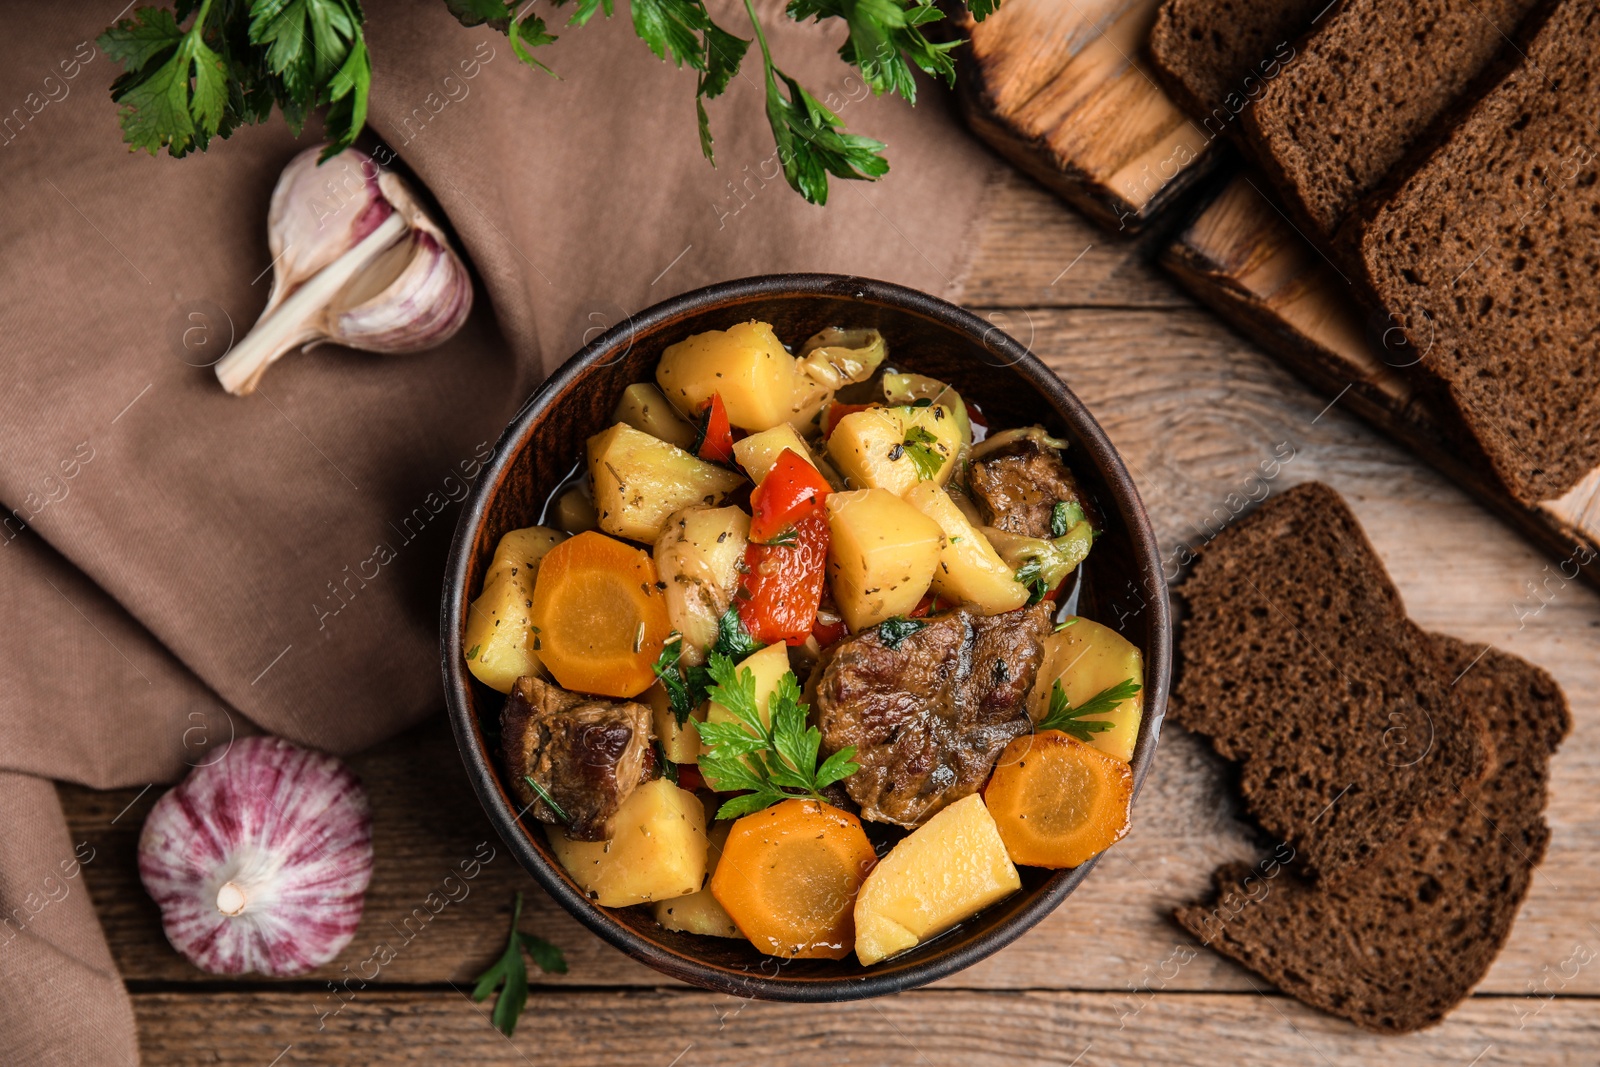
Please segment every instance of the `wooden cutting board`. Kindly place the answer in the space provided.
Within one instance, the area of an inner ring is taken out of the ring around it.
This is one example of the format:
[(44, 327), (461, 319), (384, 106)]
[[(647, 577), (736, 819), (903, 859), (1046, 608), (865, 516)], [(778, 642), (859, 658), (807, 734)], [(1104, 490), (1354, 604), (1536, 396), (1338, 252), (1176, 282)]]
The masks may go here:
[(1215, 183), (1159, 260), (1184, 288), (1317, 389), (1405, 445), (1551, 555), (1550, 590), (1581, 574), (1600, 587), (1600, 467), (1563, 496), (1531, 508), (1516, 502), (1488, 470), (1477, 449), (1434, 405), (1411, 389), (1403, 370), (1417, 359), (1396, 331), (1381, 334), (1362, 320), (1344, 275), (1303, 237), (1265, 195), (1261, 179), (1243, 171)]
[(1212, 137), (1185, 116), (1154, 79), (1141, 56), (1161, 0), (1009, 0), (982, 23), (974, 23), (963, 9), (954, 22), (967, 43), (957, 52), (961, 69), (957, 83), (964, 117), (972, 129), (1007, 159), (1110, 230), (1132, 233), (1142, 229), (1210, 168), (1218, 154)]
[[(1414, 395), (1404, 368), (1415, 361), (1395, 330), (1385, 333), (1362, 321), (1341, 271), (1304, 238), (1265, 196), (1263, 180), (1243, 172), (1206, 183), (1229, 153), (1179, 109), (1152, 76), (1143, 57), (1146, 39), (1162, 0), (1007, 0), (996, 14), (977, 24), (963, 10), (954, 21), (967, 42), (958, 51), (958, 97), (970, 128), (1015, 165), (1107, 229), (1127, 235), (1192, 212), (1159, 260), (1194, 296), (1316, 388), (1409, 448), (1552, 556), (1544, 587), (1554, 590), (1580, 574), (1600, 587), (1600, 468), (1563, 496), (1530, 508), (1514, 500), (1491, 475), (1474, 444), (1426, 398)], [(1374, 343), (1375, 334), (1396, 344)]]

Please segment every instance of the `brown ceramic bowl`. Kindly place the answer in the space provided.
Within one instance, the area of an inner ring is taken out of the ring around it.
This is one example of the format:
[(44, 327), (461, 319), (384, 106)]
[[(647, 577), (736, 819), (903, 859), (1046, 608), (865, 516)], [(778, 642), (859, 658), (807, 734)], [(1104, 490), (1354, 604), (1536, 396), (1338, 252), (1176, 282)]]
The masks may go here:
[(888, 338), (891, 364), (951, 383), (998, 428), (1038, 423), (1071, 442), (1067, 460), (1106, 525), (1081, 573), (1079, 612), (1119, 630), (1144, 652), (1146, 708), (1132, 764), (1137, 788), (1150, 767), (1167, 701), (1171, 656), (1169, 613), (1157, 544), (1130, 475), (1097, 423), (1073, 393), (1019, 342), (960, 307), (910, 289), (877, 281), (834, 275), (781, 275), (752, 278), (703, 288), (660, 303), (604, 334), (573, 357), (539, 389), (507, 427), (460, 516), (448, 564), (441, 613), (441, 652), (445, 689), (457, 742), (479, 798), (512, 852), (548, 893), (595, 933), (638, 960), (686, 983), (739, 996), (813, 1002), (865, 998), (920, 986), (964, 968), (1007, 945), (1065, 900), (1094, 864), (1057, 872), (1021, 867), (1022, 890), (927, 944), (867, 969), (847, 960), (781, 960), (760, 954), (746, 942), (665, 931), (644, 908), (608, 909), (593, 904), (554, 860), (541, 825), (520, 818), (498, 756), (498, 717), (504, 697), (474, 681), (465, 668), (462, 644), (466, 614), (499, 538), (509, 530), (539, 523), (553, 490), (573, 471), (587, 437), (609, 426), (615, 404), (626, 385), (653, 380), (654, 364), (665, 347), (692, 334), (755, 319), (766, 321), (790, 344), (830, 325), (876, 327)]

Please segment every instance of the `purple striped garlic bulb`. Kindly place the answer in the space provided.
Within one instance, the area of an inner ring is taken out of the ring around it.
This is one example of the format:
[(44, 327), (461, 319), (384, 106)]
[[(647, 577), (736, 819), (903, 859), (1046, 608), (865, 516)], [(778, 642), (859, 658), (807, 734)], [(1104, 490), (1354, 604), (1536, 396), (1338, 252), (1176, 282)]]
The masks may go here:
[(452, 337), (464, 323), (474, 301), (470, 276), (442, 229), (403, 180), (357, 149), (346, 149), (319, 165), (320, 145), (296, 155), (281, 174), (269, 207), (268, 232), (275, 280), (267, 304), (255, 326), (214, 366), (217, 377), (227, 391), (239, 396), (253, 392), (269, 365), (290, 352), (329, 342), (378, 353), (408, 353), (435, 347)]
[(372, 869), (371, 815), (367, 796), (357, 776), (341, 761), (276, 738), (253, 737), (236, 741), (223, 760), (198, 768), (156, 802), (144, 825), (139, 844), (139, 869), (144, 886), (160, 907), (164, 930), (173, 947), (203, 971), (215, 974), (301, 975), (331, 960), (351, 941), (359, 922)]

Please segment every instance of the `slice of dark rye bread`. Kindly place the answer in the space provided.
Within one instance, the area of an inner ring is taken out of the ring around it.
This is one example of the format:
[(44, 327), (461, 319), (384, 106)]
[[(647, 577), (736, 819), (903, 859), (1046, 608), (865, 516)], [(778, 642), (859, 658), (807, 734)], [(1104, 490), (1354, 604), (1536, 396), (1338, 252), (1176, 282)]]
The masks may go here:
[(1407, 618), (1402, 601), (1348, 506), (1332, 488), (1311, 481), (1269, 500), (1203, 549), (1189, 579), (1178, 589), (1189, 609), (1182, 631), (1180, 674), (1169, 713), (1176, 723), (1207, 735), (1220, 755), (1239, 764), (1240, 788), (1248, 810), (1266, 830), (1293, 844), (1303, 869), (1325, 881), (1339, 881), (1359, 869), (1417, 821), (1431, 816), (1480, 779), (1486, 766), (1481, 723), (1472, 707), (1461, 708), (1427, 636)]
[(1386, 0), (1341, 0), (1297, 46), (1298, 51), (1239, 118), (1246, 152), (1261, 166), (1289, 211), (1311, 227), (1314, 235), (1331, 236), (1361, 197), (1373, 189), (1460, 96), (1508, 42), (1528, 12), (1545, 0), (1413, 0), (1405, 5)]
[(1176, 920), (1204, 943), (1246, 965), (1298, 1000), (1377, 1032), (1404, 1033), (1437, 1023), (1483, 977), (1501, 948), (1551, 835), (1543, 818), (1549, 758), (1570, 728), (1570, 716), (1560, 689), (1545, 672), (1512, 655), (1433, 634), (1444, 668), (1460, 678), (1455, 688), (1486, 718), (1492, 755), (1490, 776), (1469, 796), (1460, 794), (1436, 819), (1414, 827), (1381, 851), (1359, 875), (1336, 887), (1312, 886), (1288, 871), (1230, 865), (1215, 872), (1216, 898), (1210, 905), (1190, 905), (1176, 910)]
[(1233, 131), (1234, 120), (1295, 55), (1294, 41), (1304, 33), (1315, 16), (1329, 5), (1329, 0), (1165, 0), (1149, 34), (1148, 46), (1153, 68), (1168, 93), (1212, 137)]
[(1561, 496), (1600, 462), (1600, 126), (1600, 4), (1564, 0), (1538, 22), (1507, 74), (1470, 107), (1452, 131), (1394, 177), (1354, 215), (1338, 241), (1355, 268), (1357, 285), (1367, 290), (1422, 354), (1422, 366), (1438, 381), (1511, 493), (1526, 506)]

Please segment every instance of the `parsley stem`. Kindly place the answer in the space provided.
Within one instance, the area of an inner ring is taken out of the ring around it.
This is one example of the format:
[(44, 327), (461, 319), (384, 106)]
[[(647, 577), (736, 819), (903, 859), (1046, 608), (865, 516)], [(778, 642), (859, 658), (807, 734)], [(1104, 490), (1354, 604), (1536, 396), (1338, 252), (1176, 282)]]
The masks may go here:
[(768, 43), (754, 7), (752, 0), (744, 0), (744, 6), (747, 12), (753, 28), (754, 34), (762, 52), (764, 67), (769, 83), (773, 76), (773, 65)]

